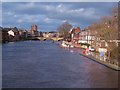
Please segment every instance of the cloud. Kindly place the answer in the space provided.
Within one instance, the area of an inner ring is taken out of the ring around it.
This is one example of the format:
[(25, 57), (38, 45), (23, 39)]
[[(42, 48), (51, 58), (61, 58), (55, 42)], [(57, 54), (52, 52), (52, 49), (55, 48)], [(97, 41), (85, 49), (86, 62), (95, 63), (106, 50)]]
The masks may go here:
[(105, 15), (109, 15), (111, 10), (113, 6), (116, 6), (116, 3), (86, 3), (84, 2), (80, 3), (71, 2), (73, 3), (68, 2), (70, 3), (52, 2), (54, 3), (47, 2), (43, 3), (29, 2), (15, 2), (7, 3), (4, 2), (2, 6), (2, 10), (3, 10), (2, 14), (3, 22), (2, 20), (3, 26), (16, 26), (21, 27), (28, 28), (32, 25), (30, 24), (36, 24), (40, 26), (40, 30), (45, 30), (49, 31), (50, 30), (55, 30), (64, 20), (68, 20), (67, 21), (75, 26), (79, 26), (83, 28), (88, 25), (99, 20), (100, 17)]
[(1, 8), (2, 4), (0, 2), (0, 26), (2, 26), (2, 6)]
[(56, 7), (59, 8), (60, 8), (64, 5), (62, 4), (60, 4)]
[(27, 23), (25, 24), (30, 23), (32, 24), (33, 23), (40, 23), (38, 22), (42, 23), (43, 20), (44, 22), (44, 16), (40, 15), (28, 15), (30, 16), (26, 15), (20, 15), (15, 18), (18, 19), (19, 21), (19, 19), (23, 21), (21, 22)]
[(10, 15), (14, 15), (14, 12), (10, 11), (3, 13), (6, 14), (10, 16)]
[(119, 0), (2, 0), (2, 2), (21, 2), (19, 1), (24, 2), (119, 2)]
[(62, 23), (67, 22), (66, 18), (65, 20), (62, 20)]
[(66, 13), (74, 15), (78, 17), (84, 18), (88, 18), (92, 16), (94, 20), (95, 16), (96, 18), (95, 13), (95, 9), (93, 8), (85, 8), (87, 9), (83, 8), (80, 8), (78, 9), (67, 10), (69, 11)]
[(18, 23), (22, 23), (24, 21), (22, 19), (18, 19), (17, 21)]
[(53, 20), (49, 18), (45, 18), (44, 21), (45, 23), (49, 23), (53, 21)]
[[(59, 5), (51, 4), (52, 5), (47, 4), (43, 4), (39, 3), (40, 4), (34, 3), (23, 3), (21, 4), (15, 3), (16, 10), (13, 9), (13, 11), (17, 13), (18, 14), (28, 14), (29, 15), (36, 14), (40, 15), (38, 14), (47, 14), (49, 16), (53, 15), (54, 16), (52, 13), (54, 13), (58, 15), (58, 16), (62, 15), (61, 16), (70, 14), (68, 15), (72, 15), (71, 14), (75, 16), (83, 16), (81, 17), (85, 16), (89, 16), (87, 15), (92, 16), (93, 16), (95, 11), (94, 8), (82, 8), (72, 9), (68, 7), (70, 5), (64, 4), (57, 4)], [(8, 11), (5, 12), (9, 12), (9, 8)], [(73, 6), (75, 6), (74, 4)]]
[(57, 19), (49, 18), (47, 17), (42, 20), (42, 21), (46, 23), (47, 24), (54, 24), (52, 25), (57, 24), (61, 23), (61, 20)]

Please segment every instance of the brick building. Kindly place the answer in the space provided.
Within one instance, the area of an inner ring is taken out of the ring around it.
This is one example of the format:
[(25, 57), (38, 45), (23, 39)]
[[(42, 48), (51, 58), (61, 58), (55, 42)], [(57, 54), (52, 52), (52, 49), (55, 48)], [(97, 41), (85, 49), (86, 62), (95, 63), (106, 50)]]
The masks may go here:
[(31, 36), (36, 37), (34, 36), (39, 36), (39, 32), (36, 30), (38, 29), (37, 25), (32, 25), (31, 28)]
[(69, 33), (70, 33), (71, 37), (71, 41), (74, 43), (78, 43), (80, 36), (79, 38), (79, 34), (81, 31), (80, 27), (75, 27), (77, 28), (72, 28)]

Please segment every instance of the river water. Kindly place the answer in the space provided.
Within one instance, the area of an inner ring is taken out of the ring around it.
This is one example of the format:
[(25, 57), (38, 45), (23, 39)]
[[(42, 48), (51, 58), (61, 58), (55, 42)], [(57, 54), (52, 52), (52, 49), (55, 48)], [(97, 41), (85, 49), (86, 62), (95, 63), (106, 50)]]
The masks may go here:
[(10, 42), (12, 43), (3, 44), (2, 59), (2, 84), (3, 88), (114, 88), (118, 87), (118, 72), (111, 69), (89, 59), (79, 54), (80, 50), (76, 49), (67, 49), (62, 48), (56, 43), (52, 43), (52, 41), (25, 41), (21, 42)]

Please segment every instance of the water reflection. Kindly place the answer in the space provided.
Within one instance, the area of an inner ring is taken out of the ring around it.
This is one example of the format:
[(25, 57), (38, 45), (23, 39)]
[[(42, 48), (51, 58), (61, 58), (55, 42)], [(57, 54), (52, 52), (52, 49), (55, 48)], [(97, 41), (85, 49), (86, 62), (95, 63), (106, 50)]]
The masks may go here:
[(52, 88), (101, 88), (112, 88), (117, 87), (118, 72), (115, 71), (95, 62), (87, 58), (80, 55), (79, 54), (80, 50), (75, 48), (70, 49), (68, 48), (60, 48), (58, 44), (54, 43), (51, 42), (53, 41), (43, 41), (45, 42), (39, 41), (26, 41), (24, 42), (17, 42), (12, 44), (8, 43), (3, 45), (3, 72), (3, 87), (14, 87), (18, 88), (22, 87), (41, 88), (47, 88), (45, 87)]

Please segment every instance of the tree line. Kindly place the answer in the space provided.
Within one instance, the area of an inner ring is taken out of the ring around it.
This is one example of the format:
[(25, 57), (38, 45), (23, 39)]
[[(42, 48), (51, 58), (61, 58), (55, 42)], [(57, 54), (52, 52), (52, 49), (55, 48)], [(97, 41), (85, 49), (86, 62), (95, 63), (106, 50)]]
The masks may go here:
[[(119, 18), (118, 17), (118, 11), (119, 11), (118, 7), (114, 7), (112, 10), (110, 15), (101, 17), (100, 20), (94, 23), (89, 26), (85, 27), (85, 30), (89, 30), (89, 32), (93, 34), (96, 37), (93, 44), (94, 44), (95, 47), (96, 45), (96, 43), (101, 42), (103, 40), (105, 42), (107, 42), (107, 48), (108, 52), (110, 52), (111, 53), (110, 58), (113, 60), (119, 60), (118, 57), (119, 55), (120, 57), (120, 47), (118, 46), (119, 44), (120, 43), (116, 42), (119, 38), (118, 25)], [(69, 32), (72, 27), (72, 25), (67, 22), (64, 22), (64, 23), (60, 25), (57, 29), (61, 36), (65, 38), (69, 37)]]

